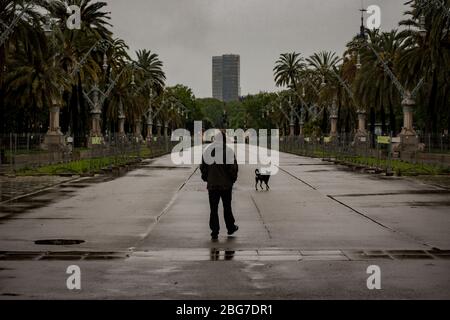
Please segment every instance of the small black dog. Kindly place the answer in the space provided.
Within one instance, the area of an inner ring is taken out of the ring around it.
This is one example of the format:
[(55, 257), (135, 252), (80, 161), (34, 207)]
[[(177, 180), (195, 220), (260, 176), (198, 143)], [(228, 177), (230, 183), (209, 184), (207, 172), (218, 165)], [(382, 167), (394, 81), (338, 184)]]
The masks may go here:
[(258, 183), (259, 183), (262, 190), (263, 190), (263, 188), (262, 183), (264, 182), (266, 186), (266, 190), (269, 190), (270, 188), (268, 184), (269, 183), (270, 175), (264, 175), (260, 173), (259, 169), (256, 169), (255, 172), (256, 177), (255, 178), (256, 184), (255, 182), (255, 187), (258, 192)]

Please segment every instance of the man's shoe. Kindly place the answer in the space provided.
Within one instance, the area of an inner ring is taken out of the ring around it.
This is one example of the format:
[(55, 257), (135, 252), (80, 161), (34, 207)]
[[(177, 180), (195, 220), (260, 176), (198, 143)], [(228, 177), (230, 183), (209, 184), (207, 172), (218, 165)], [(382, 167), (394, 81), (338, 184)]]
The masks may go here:
[(215, 235), (211, 235), (211, 240), (218, 240), (218, 235), (217, 235), (213, 234)]
[(237, 230), (238, 232), (239, 227), (236, 225), (235, 225), (233, 230), (229, 231), (228, 230), (228, 235), (233, 235)]

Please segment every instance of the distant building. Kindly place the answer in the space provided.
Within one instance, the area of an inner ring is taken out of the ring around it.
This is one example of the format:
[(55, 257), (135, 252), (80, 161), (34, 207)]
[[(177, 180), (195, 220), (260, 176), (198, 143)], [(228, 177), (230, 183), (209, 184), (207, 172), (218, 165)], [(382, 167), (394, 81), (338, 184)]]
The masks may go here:
[(226, 54), (228, 55), (216, 56), (212, 58), (212, 88), (213, 98), (226, 102), (239, 100), (240, 92), (240, 56), (238, 55)]

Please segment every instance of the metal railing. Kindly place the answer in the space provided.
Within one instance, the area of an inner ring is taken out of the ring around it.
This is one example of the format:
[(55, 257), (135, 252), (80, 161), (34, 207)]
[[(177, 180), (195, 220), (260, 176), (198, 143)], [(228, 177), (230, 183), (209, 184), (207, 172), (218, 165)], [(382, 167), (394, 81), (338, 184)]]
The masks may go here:
[[(396, 139), (386, 136), (373, 136), (369, 134), (363, 141), (359, 140), (355, 141), (355, 136), (351, 134), (341, 134), (335, 137), (328, 137), (324, 136), (316, 137), (281, 137), (280, 142), (280, 151), (303, 156), (320, 158), (325, 160), (348, 165), (354, 168), (373, 170), (380, 172), (415, 175), (416, 174), (433, 174), (450, 173), (450, 166), (449, 139), (446, 135), (441, 137), (428, 135), (419, 138), (419, 150), (400, 152), (396, 150)], [(428, 144), (424, 143), (428, 138)]]
[[(12, 173), (29, 169), (35, 169), (45, 166), (83, 161), (93, 165), (88, 167), (97, 168), (100, 162), (110, 167), (137, 159), (157, 157), (171, 152), (173, 144), (170, 140), (170, 137), (153, 137), (149, 141), (129, 135), (111, 134), (106, 134), (100, 139), (94, 139), (87, 137), (64, 137), (65, 141), (64, 145), (55, 149), (46, 150), (44, 144), (45, 138), (45, 134), (21, 133), (22, 134), (11, 133), (6, 135), (0, 135), (0, 173)], [(82, 147), (74, 147), (75, 144)]]

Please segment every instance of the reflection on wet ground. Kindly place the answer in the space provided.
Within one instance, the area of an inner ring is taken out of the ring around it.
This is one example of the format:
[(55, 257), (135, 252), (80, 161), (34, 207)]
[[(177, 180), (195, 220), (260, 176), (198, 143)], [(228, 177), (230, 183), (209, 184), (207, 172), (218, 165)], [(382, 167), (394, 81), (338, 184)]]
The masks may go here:
[(235, 255), (235, 251), (231, 250), (223, 250), (212, 248), (210, 251), (210, 260), (213, 261), (225, 260), (228, 261), (233, 260), (233, 259)]
[(6, 201), (22, 195), (27, 194), (59, 184), (74, 179), (71, 177), (47, 176), (17, 177), (14, 177), (0, 176), (0, 202)]
[(94, 184), (102, 183), (111, 181), (119, 177), (111, 174), (103, 174), (90, 177), (84, 177), (68, 178), (48, 176), (38, 177), (18, 177), (14, 178), (4, 177), (0, 177), (0, 192), (3, 200), (0, 204), (0, 224), (9, 219), (18, 219), (17, 215), (46, 206), (54, 202), (69, 198), (80, 189), (86, 188)]
[(194, 249), (178, 248), (176, 249), (170, 249), (150, 251), (105, 252), (85, 251), (0, 251), (0, 261), (45, 260), (65, 261), (66, 260), (106, 260), (129, 259), (138, 259), (146, 261), (189, 261), (193, 262), (204, 261), (300, 261), (356, 261), (389, 260), (430, 260), (437, 259), (450, 260), (450, 250), (441, 250), (437, 249), (427, 250), (313, 250), (268, 248), (250, 249), (216, 248), (207, 249), (203, 248)]

